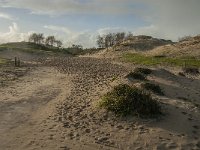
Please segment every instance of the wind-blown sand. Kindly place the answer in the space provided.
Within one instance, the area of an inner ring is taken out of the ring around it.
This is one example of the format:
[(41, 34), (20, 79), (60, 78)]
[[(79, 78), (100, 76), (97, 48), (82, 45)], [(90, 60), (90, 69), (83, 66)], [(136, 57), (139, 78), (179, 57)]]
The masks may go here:
[(98, 108), (97, 104), (101, 96), (108, 91), (115, 85), (119, 83), (140, 84), (138, 81), (129, 81), (125, 77), (134, 66), (125, 67), (121, 65), (112, 63), (108, 59), (85, 58), (69, 58), (55, 59), (50, 60), (43, 65), (34, 68), (25, 75), (17, 80), (13, 81), (10, 85), (0, 88), (0, 135), (0, 149), (5, 150), (12, 150), (53, 149), (59, 149), (63, 150), (74, 149), (92, 149), (127, 149), (134, 150), (153, 149), (157, 150), (172, 149), (182, 150), (195, 149), (200, 149), (200, 83), (199, 76), (194, 79), (190, 79), (186, 77), (178, 76), (175, 72), (162, 69), (155, 69), (148, 79), (159, 84), (167, 96), (160, 96), (154, 95), (161, 103), (162, 108), (165, 115), (155, 119), (141, 119), (134, 117), (119, 118), (109, 112)]

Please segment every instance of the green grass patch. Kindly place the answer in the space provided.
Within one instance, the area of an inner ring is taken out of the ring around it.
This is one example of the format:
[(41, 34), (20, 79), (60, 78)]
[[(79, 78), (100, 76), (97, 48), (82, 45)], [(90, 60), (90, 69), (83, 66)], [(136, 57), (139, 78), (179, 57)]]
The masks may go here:
[(135, 64), (139, 64), (149, 66), (160, 65), (164, 65), (181, 66), (193, 66), (200, 67), (200, 59), (190, 58), (175, 58), (163, 57), (159, 57), (145, 56), (141, 54), (136, 54), (128, 53), (123, 55), (123, 60), (127, 62), (131, 62)]
[(100, 102), (100, 107), (102, 107), (108, 110), (113, 112), (117, 115), (122, 116), (131, 115), (135, 115), (141, 117), (152, 117), (161, 114), (161, 108), (158, 102), (152, 98), (150, 94), (145, 93), (144, 91), (139, 89), (135, 87), (130, 87), (129, 85), (123, 84), (121, 84), (117, 86), (110, 92), (109, 92), (103, 96)]
[(9, 61), (8, 60), (0, 58), (0, 65), (5, 64)]
[(7, 50), (13, 50), (25, 52), (35, 54), (58, 54), (56, 53), (63, 54), (70, 54), (69, 52), (64, 50), (65, 49), (59, 49), (55, 47), (48, 47), (44, 45), (34, 44), (36, 43), (22, 42), (17, 42), (13, 43), (9, 43), (0, 45), (0, 51)]

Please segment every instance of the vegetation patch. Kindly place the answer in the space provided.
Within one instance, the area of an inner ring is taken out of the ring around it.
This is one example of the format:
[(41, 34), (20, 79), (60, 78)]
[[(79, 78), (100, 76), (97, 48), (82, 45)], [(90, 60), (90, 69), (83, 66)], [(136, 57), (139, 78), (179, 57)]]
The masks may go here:
[(135, 64), (146, 65), (146, 66), (163, 65), (180, 66), (185, 66), (189, 67), (193, 66), (200, 67), (200, 61), (199, 59), (191, 58), (176, 58), (164, 57), (160, 57), (146, 56), (141, 54), (133, 53), (135, 54), (129, 53), (123, 55), (123, 60), (127, 62), (131, 62)]
[(145, 93), (144, 91), (139, 89), (135, 87), (130, 87), (129, 85), (123, 84), (121, 84), (117, 86), (110, 92), (109, 92), (103, 96), (100, 102), (100, 107), (102, 107), (108, 110), (113, 112), (117, 115), (123, 116), (130, 115), (135, 115), (141, 117), (153, 117), (157, 115), (161, 114), (161, 108), (158, 102), (152, 98), (150, 94)]
[(137, 68), (133, 71), (136, 73), (141, 73), (145, 75), (148, 75), (152, 73), (152, 70), (147, 68)]
[(199, 68), (195, 67), (186, 67), (184, 68), (183, 69), (184, 73), (195, 75), (199, 74), (200, 72), (199, 73)]
[(8, 62), (8, 60), (0, 58), (0, 65), (4, 64)]
[(159, 85), (154, 84), (149, 82), (145, 82), (147, 83), (144, 83), (140, 86), (143, 86), (141, 87), (152, 92), (159, 95), (164, 95), (163, 91), (162, 90)]
[(139, 80), (147, 80), (145, 76), (141, 73), (139, 72), (140, 73), (136, 72), (131, 72), (125, 77), (134, 79)]

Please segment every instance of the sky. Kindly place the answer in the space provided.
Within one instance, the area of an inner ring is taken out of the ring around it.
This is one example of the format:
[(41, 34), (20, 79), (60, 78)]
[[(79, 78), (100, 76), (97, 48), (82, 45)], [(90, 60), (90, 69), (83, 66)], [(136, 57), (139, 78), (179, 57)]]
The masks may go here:
[(200, 34), (200, 0), (0, 0), (0, 43), (15, 42), (26, 41), (31, 33), (44, 33), (44, 36), (53, 35), (64, 43), (64, 46), (69, 46), (73, 44), (79, 44), (85, 47), (92, 47), (96, 46), (96, 39), (97, 35), (103, 35), (110, 32), (131, 32), (135, 35), (149, 35), (158, 38), (162, 38), (177, 41), (179, 37), (188, 36), (192, 36)]

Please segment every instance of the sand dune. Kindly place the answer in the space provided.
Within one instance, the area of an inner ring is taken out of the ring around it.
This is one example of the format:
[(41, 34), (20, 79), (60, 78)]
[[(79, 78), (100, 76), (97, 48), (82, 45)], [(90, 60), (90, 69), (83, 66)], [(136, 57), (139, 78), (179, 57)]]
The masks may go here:
[(0, 121), (0, 131), (1, 135), (0, 140), (0, 149), (17, 150), (28, 149), (87, 149), (138, 149), (153, 149), (157, 150), (172, 149), (200, 149), (200, 109), (198, 104), (200, 104), (200, 81), (198, 75), (194, 79), (177, 75), (177, 70), (167, 70), (154, 68), (152, 74), (148, 76), (149, 80), (160, 85), (164, 92), (165, 96), (152, 95), (160, 101), (164, 115), (156, 119), (142, 119), (135, 117), (117, 117), (113, 114), (97, 107), (97, 104), (101, 96), (112, 88), (115, 84), (123, 83), (140, 84), (140, 81), (130, 81), (125, 77), (134, 67), (114, 63), (107, 59), (85, 58), (77, 58), (60, 58), (50, 60), (39, 67), (34, 67), (24, 76), (12, 82), (6, 86), (0, 88)]

